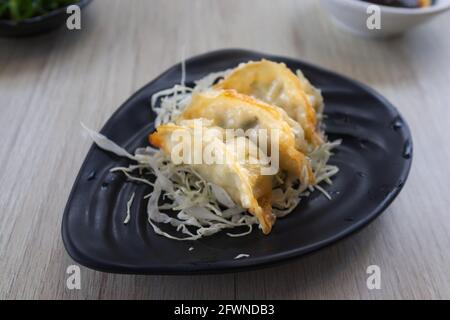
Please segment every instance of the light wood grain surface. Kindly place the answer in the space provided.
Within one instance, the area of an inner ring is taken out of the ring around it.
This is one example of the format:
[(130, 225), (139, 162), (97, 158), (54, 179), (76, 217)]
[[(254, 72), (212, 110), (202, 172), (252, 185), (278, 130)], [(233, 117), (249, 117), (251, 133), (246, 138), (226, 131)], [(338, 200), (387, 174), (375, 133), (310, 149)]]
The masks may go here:
[[(314, 299), (450, 298), (450, 147), (450, 60), (450, 15), (446, 14), (398, 39), (375, 41), (357, 38), (335, 29), (315, 0), (270, 1), (210, 0), (95, 0), (82, 21), (83, 31), (60, 30), (37, 38), (0, 40), (0, 298), (123, 299), (139, 298), (146, 299), (236, 299)], [(82, 289), (71, 291), (66, 288), (66, 268), (73, 263), (64, 250), (60, 233), (62, 213), (74, 180), (91, 143), (81, 132), (80, 121), (98, 129), (130, 95), (180, 59), (183, 47), (186, 56), (228, 47), (245, 48), (303, 59), (357, 79), (377, 89), (396, 105), (409, 123), (414, 136), (415, 156), (410, 177), (403, 191), (386, 213), (361, 232), (324, 250), (281, 266), (245, 273), (208, 276), (142, 276), (105, 274), (81, 268)], [(379, 265), (382, 273), (382, 290), (368, 290), (366, 286), (366, 267), (373, 264)]]

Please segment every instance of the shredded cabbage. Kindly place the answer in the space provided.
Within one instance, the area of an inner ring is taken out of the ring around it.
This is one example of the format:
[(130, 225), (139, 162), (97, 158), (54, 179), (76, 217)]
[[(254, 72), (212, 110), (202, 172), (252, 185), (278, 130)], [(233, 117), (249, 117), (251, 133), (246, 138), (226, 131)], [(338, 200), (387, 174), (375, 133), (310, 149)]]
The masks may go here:
[[(84, 126), (96, 144), (103, 149), (113, 153), (136, 161), (137, 165), (133, 164), (128, 167), (119, 167), (111, 169), (112, 172), (121, 172), (126, 175), (129, 180), (149, 185), (154, 188), (149, 197), (147, 207), (148, 221), (156, 233), (171, 239), (182, 241), (195, 240), (215, 234), (225, 229), (240, 227), (247, 227), (249, 230), (240, 234), (228, 234), (232, 237), (243, 236), (251, 232), (253, 225), (258, 223), (256, 218), (247, 214), (245, 209), (238, 207), (221, 187), (206, 181), (188, 165), (175, 165), (160, 151), (152, 148), (138, 149), (133, 156), (124, 149), (104, 136), (89, 129)], [(160, 229), (161, 224), (171, 225), (183, 236), (176, 236)], [(130, 219), (130, 209), (134, 198), (134, 194), (127, 204), (127, 216), (124, 223), (128, 223)], [(152, 183), (144, 173), (152, 173), (157, 178)], [(176, 217), (162, 211), (177, 212)], [(166, 201), (163, 205), (159, 204), (162, 198)], [(228, 209), (223, 210), (220, 206), (224, 206)]]
[(126, 217), (123, 223), (126, 225), (130, 222), (131, 218), (131, 207), (134, 200), (135, 194), (134, 192), (131, 197), (127, 203), (127, 212)]
[(151, 98), (151, 108), (156, 113), (155, 128), (165, 123), (171, 122), (179, 116), (183, 110), (190, 102), (193, 93), (207, 90), (218, 80), (228, 75), (232, 71), (230, 70), (212, 73), (195, 82), (195, 87), (193, 88), (187, 87), (182, 79), (182, 83), (173, 87), (154, 94)]
[[(258, 220), (244, 209), (236, 205), (224, 189), (203, 179), (190, 165), (175, 165), (160, 150), (149, 147), (137, 149), (133, 155), (103, 135), (89, 129), (82, 123), (83, 128), (87, 131), (92, 139), (100, 148), (136, 162), (130, 166), (113, 168), (110, 172), (121, 172), (131, 181), (145, 184), (153, 188), (152, 192), (143, 199), (148, 199), (147, 208), (148, 221), (155, 233), (170, 239), (181, 241), (191, 241), (213, 235), (225, 229), (231, 229), (239, 227), (245, 227), (249, 229), (240, 233), (226, 233), (231, 237), (240, 237), (250, 234)], [(297, 207), (303, 197), (307, 197), (316, 189), (322, 192), (327, 198), (331, 199), (330, 195), (318, 184), (323, 183), (332, 184), (331, 177), (338, 172), (338, 167), (327, 164), (334, 149), (342, 142), (337, 141), (325, 143), (308, 153), (317, 184), (313, 186), (305, 186), (289, 179), (281, 173), (274, 178), (278, 182), (273, 191), (273, 212), (277, 218), (285, 217)], [(156, 114), (155, 126), (172, 121), (178, 116), (189, 103), (193, 93), (207, 90), (219, 79), (229, 74), (230, 70), (211, 74), (197, 81), (194, 88), (186, 87), (185, 82), (185, 66), (183, 72), (181, 85), (176, 85), (172, 88), (158, 92), (151, 97), (151, 108)], [(123, 224), (129, 223), (131, 216), (130, 211), (135, 195), (133, 194), (127, 204), (127, 215)], [(165, 225), (170, 225), (177, 231), (177, 235), (161, 229)], [(249, 257), (246, 253), (234, 257), (238, 259)]]

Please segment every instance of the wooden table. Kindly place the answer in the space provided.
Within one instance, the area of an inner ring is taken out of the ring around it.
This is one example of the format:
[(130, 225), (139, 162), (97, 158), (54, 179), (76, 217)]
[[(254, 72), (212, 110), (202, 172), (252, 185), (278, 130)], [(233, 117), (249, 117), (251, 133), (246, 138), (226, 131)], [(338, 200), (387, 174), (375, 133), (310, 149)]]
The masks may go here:
[[(314, 0), (271, 1), (141, 0), (96, 0), (88, 9), (80, 31), (61, 30), (41, 37), (25, 39), (0, 39), (0, 298), (34, 298), (93, 299), (97, 298), (194, 299), (198, 298), (249, 299), (311, 299), (450, 298), (450, 170), (448, 164), (450, 149), (446, 144), (450, 139), (450, 39), (447, 33), (450, 28), (450, 15), (444, 15), (401, 38), (385, 41), (375, 41), (353, 37), (336, 29)], [(403, 191), (387, 212), (361, 232), (324, 250), (287, 264), (258, 271), (214, 276), (140, 276), (107, 274), (81, 268), (82, 289), (72, 291), (66, 288), (66, 268), (73, 263), (64, 250), (60, 233), (62, 213), (76, 175), (91, 143), (82, 133), (80, 121), (99, 129), (125, 99), (164, 70), (180, 60), (183, 47), (187, 57), (215, 49), (229, 47), (246, 48), (303, 59), (357, 79), (377, 89), (396, 105), (409, 123), (414, 136), (415, 158), (410, 178)], [(381, 267), (382, 290), (368, 290), (366, 268), (373, 263)]]

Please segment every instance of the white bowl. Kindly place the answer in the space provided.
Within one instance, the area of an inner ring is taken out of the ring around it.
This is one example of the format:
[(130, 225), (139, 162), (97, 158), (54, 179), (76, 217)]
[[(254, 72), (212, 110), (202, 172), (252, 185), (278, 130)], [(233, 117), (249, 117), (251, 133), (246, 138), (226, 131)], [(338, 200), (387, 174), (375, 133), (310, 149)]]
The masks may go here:
[(380, 29), (376, 29), (370, 30), (367, 26), (367, 21), (370, 15), (367, 12), (368, 7), (375, 4), (358, 0), (321, 0), (321, 4), (329, 12), (336, 24), (346, 30), (356, 34), (364, 36), (381, 38), (399, 35), (409, 30), (414, 27), (423, 23), (437, 15), (444, 12), (450, 8), (450, 0), (439, 0), (432, 6), (425, 8), (412, 9), (383, 6), (379, 6), (381, 20)]

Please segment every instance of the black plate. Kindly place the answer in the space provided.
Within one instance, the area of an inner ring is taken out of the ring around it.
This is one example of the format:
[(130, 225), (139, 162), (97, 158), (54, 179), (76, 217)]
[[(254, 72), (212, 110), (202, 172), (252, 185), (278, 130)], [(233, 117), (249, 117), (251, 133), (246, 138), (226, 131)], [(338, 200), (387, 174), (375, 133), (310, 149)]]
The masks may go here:
[[(66, 10), (68, 6), (66, 6), (52, 11), (44, 15), (35, 17), (17, 22), (9, 20), (0, 20), (0, 36), (11, 37), (22, 37), (35, 35), (44, 33), (60, 27), (65, 24), (68, 17)], [(93, 0), (81, 0), (74, 4), (78, 5), (82, 9), (89, 4)]]
[[(264, 266), (303, 255), (333, 243), (366, 225), (385, 210), (398, 194), (405, 183), (411, 165), (412, 141), (408, 127), (395, 108), (381, 96), (362, 84), (297, 60), (240, 50), (222, 50), (198, 56), (187, 61), (187, 82), (191, 83), (209, 73), (234, 67), (243, 62), (264, 58), (284, 62), (293, 70), (300, 68), (313, 83), (322, 89), (326, 103), (326, 130), (331, 140), (343, 138), (343, 144), (337, 150), (331, 162), (339, 166), (341, 171), (334, 179), (334, 184), (325, 188), (334, 198), (330, 201), (317, 192), (303, 202), (289, 217), (278, 220), (270, 236), (265, 236), (258, 230), (243, 238), (230, 238), (223, 233), (194, 242), (178, 242), (156, 235), (147, 221), (143, 196), (150, 191), (147, 187), (127, 182), (122, 175), (109, 173), (109, 169), (129, 162), (93, 146), (89, 152), (76, 181), (66, 207), (62, 225), (62, 235), (67, 251), (74, 260), (85, 266), (102, 271), (121, 273), (158, 274), (184, 274), (226, 272)], [(136, 93), (112, 116), (101, 132), (132, 152), (138, 147), (147, 146), (147, 135), (154, 130), (148, 98), (156, 92), (179, 83), (181, 76), (181, 65), (176, 65)], [(123, 226), (127, 202), (132, 192), (136, 192), (131, 223)], [(233, 259), (239, 254), (249, 254), (250, 258), (239, 260)], [(191, 245), (196, 250), (189, 252)]]

